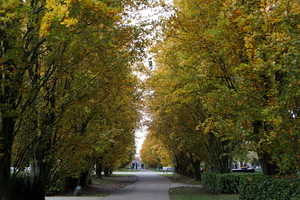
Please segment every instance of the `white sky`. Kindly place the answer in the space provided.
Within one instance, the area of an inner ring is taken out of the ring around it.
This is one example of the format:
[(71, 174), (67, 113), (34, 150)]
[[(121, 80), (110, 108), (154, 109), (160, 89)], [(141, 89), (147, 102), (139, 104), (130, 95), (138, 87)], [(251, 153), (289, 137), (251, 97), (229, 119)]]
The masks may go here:
[[(134, 20), (130, 23), (134, 23), (139, 24), (138, 19), (143, 20), (147, 19), (148, 20), (153, 20), (157, 21), (168, 16), (170, 16), (170, 14), (171, 13), (167, 14), (162, 7), (156, 7), (158, 8), (145, 9), (141, 11), (137, 14), (137, 21)], [(138, 156), (140, 155), (140, 151), (142, 147), (142, 145), (145, 139), (148, 132), (147, 131), (147, 127), (144, 125), (142, 125), (142, 126), (135, 130), (136, 142), (136, 156)], [(141, 120), (150, 120), (149, 116), (147, 116), (147, 114), (142, 111), (141, 111), (143, 115), (143, 119)], [(145, 80), (147, 77), (147, 75), (145, 75), (137, 73), (141, 80)], [(149, 68), (148, 64), (149, 58), (153, 57), (150, 54), (147, 59), (146, 57), (145, 60), (145, 66)], [(165, 0), (163, 1), (167, 4), (172, 4), (172, 0)], [(153, 63), (153, 65), (155, 65), (154, 61), (152, 61)]]
[(143, 126), (141, 127), (135, 131), (136, 139), (136, 156), (139, 156), (140, 155), (140, 151), (143, 143), (146, 137), (147, 133), (147, 127), (145, 126)]

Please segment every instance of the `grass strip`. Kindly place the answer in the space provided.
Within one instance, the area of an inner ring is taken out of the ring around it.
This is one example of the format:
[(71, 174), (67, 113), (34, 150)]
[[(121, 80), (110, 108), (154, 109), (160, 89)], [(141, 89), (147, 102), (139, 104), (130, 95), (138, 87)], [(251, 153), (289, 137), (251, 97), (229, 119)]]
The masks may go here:
[[(239, 195), (237, 194), (216, 194), (204, 188), (200, 187), (180, 187), (176, 188), (171, 188), (169, 191), (170, 200), (239, 200)], [(187, 177), (176, 174), (176, 178), (174, 180), (173, 175), (174, 174), (164, 174), (160, 175), (163, 176), (167, 178), (169, 178), (172, 183), (182, 183), (190, 185), (197, 185), (201, 184), (201, 181), (198, 181), (192, 178)]]
[(170, 200), (215, 200), (237, 200), (239, 199), (239, 195), (237, 194), (215, 194), (203, 188), (185, 187), (181, 187), (179, 188), (173, 188), (169, 190), (169, 192)]

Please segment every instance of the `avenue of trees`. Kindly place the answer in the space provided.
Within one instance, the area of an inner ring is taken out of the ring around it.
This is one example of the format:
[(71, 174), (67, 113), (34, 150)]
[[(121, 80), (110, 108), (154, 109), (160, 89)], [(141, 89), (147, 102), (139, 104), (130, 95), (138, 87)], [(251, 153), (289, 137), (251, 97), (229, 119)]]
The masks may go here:
[(268, 175), (297, 173), (300, 169), (300, 135), (299, 131), (300, 93), (300, 42), (300, 4), (297, 0), (175, 0), (171, 9), (172, 16), (164, 20), (161, 25), (161, 40), (157, 42), (152, 50), (157, 69), (152, 71), (148, 83), (150, 90), (147, 100), (149, 112), (152, 120), (149, 124), (149, 134), (144, 143), (141, 155), (144, 162), (154, 165), (161, 162), (161, 157), (168, 157), (171, 165), (174, 156), (176, 170), (180, 173), (200, 178), (199, 168), (200, 164), (223, 173), (231, 172), (233, 160), (243, 160), (249, 151), (256, 152), (262, 168), (263, 174)]
[[(130, 23), (132, 10), (139, 9), (145, 5), (146, 1), (120, 0), (2, 0), (0, 4), (0, 182), (0, 199), (10, 200), (13, 182), (18, 173), (26, 167), (30, 166), (30, 200), (43, 200), (48, 186), (54, 187), (58, 182), (68, 179), (78, 184), (77, 180), (84, 184), (92, 168), (97, 164), (97, 172), (113, 170), (118, 166), (131, 161), (131, 157), (135, 154), (134, 137), (134, 131), (140, 118), (138, 102), (140, 98), (140, 93), (137, 89), (141, 83), (134, 73), (133, 63), (137, 61), (143, 52), (143, 29), (134, 25), (125, 24), (126, 20)], [(15, 169), (11, 174), (11, 167)]]
[[(142, 24), (133, 19), (134, 11), (149, 6), (146, 0), (1, 0), (0, 8), (0, 199), (11, 200), (13, 182), (23, 169), (30, 166), (29, 200), (43, 200), (47, 189), (64, 181), (72, 185), (85, 184), (91, 170), (95, 165), (98, 177), (103, 170), (107, 174), (119, 166), (128, 164), (135, 153), (135, 138), (134, 131), (140, 120), (141, 99), (144, 85), (134, 72), (140, 70), (144, 46), (148, 45), (145, 35), (149, 33), (149, 24)], [(200, 165), (223, 173), (230, 172), (233, 160), (245, 160), (249, 151), (256, 152), (265, 175), (292, 174), (300, 171), (300, 129), (299, 125), (300, 99), (300, 23), (300, 4), (297, 0), (174, 0), (172, 6), (162, 3), (159, 8), (169, 10), (168, 17), (157, 23), (158, 39), (154, 43), (152, 50), (154, 66), (147, 80), (146, 112), (151, 118), (148, 135), (140, 155), (144, 163), (154, 166), (173, 163), (180, 174), (193, 176), (197, 179), (201, 178)]]

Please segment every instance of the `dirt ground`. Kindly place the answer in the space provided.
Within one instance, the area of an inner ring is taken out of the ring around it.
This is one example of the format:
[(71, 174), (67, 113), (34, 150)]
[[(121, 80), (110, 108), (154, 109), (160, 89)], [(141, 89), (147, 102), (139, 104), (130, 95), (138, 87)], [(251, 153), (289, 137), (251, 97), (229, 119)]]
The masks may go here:
[[(103, 177), (103, 180), (93, 180), (93, 183), (83, 187), (82, 194), (82, 196), (88, 196), (93, 195), (106, 196), (111, 194), (115, 192), (120, 189), (121, 189), (138, 181), (138, 177), (134, 176), (121, 176), (113, 175), (115, 176)], [(54, 196), (73, 196), (73, 190), (66, 190), (56, 195)]]

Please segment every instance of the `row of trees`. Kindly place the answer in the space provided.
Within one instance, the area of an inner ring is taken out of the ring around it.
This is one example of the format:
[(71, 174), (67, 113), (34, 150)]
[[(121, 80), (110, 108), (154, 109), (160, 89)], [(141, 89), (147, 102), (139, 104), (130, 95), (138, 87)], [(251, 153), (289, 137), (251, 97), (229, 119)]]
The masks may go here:
[(296, 0), (201, 0), (197, 1), (187, 0), (176, 0), (171, 10), (174, 14), (163, 22), (161, 39), (153, 49), (157, 68), (151, 75), (148, 81), (151, 92), (148, 97), (149, 109), (153, 120), (149, 125), (150, 136), (146, 138), (142, 157), (147, 158), (149, 152), (155, 152), (158, 156), (160, 151), (158, 148), (148, 152), (146, 144), (154, 140), (160, 141), (159, 146), (164, 146), (169, 155), (170, 159), (175, 156), (177, 170), (181, 173), (194, 174), (199, 178), (199, 163), (203, 163), (222, 172), (230, 172), (233, 158), (245, 156), (245, 151), (256, 151), (264, 174), (269, 175), (279, 173), (289, 174), (298, 172), (300, 168), (299, 97), (300, 75), (299, 66), (300, 62), (299, 37), (300, 3)]
[[(17, 173), (26, 166), (30, 166), (30, 200), (37, 200), (44, 199), (46, 188), (53, 185), (67, 177), (74, 178), (82, 177), (82, 182), (85, 182), (90, 169), (97, 163), (97, 172), (101, 172), (103, 167), (106, 171), (114, 169), (123, 162), (130, 161), (135, 152), (134, 143), (134, 130), (139, 119), (138, 102), (140, 95), (136, 89), (140, 85), (139, 80), (133, 73), (132, 63), (141, 56), (144, 41), (140, 37), (143, 33), (142, 29), (133, 25), (127, 25), (123, 22), (130, 19), (130, 12), (141, 7), (145, 1), (85, 0), (5, 0), (0, 2), (0, 153), (0, 199), (10, 199), (13, 181)], [(15, 172), (11, 174), (11, 167), (16, 168)]]

